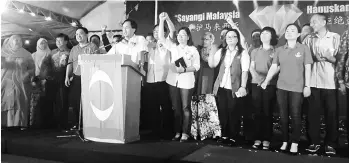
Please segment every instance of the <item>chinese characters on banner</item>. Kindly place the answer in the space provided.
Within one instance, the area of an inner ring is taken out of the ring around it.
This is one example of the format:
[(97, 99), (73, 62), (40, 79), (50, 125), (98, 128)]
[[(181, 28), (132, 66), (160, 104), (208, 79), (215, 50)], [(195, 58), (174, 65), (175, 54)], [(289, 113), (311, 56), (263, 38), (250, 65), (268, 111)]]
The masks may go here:
[(343, 17), (345, 16), (329, 16), (327, 22), (327, 24), (332, 24), (337, 25), (335, 24), (342, 25), (349, 25), (349, 16)]
[[(192, 24), (193, 27), (195, 27), (193, 31), (196, 32), (202, 32), (200, 31), (209, 32), (215, 32), (220, 31), (225, 28), (229, 28), (232, 26), (226, 22), (224, 23), (214, 22), (212, 23), (202, 23)], [(236, 25), (239, 26), (238, 22), (236, 22)]]

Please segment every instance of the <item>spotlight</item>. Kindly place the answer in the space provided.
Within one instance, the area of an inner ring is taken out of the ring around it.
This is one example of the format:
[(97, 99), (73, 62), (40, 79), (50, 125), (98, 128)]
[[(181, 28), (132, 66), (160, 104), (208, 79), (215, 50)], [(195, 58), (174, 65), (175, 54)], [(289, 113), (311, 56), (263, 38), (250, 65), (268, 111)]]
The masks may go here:
[(71, 25), (75, 27), (77, 26), (76, 22), (72, 22)]
[(32, 16), (36, 16), (36, 14), (32, 12), (29, 14)]
[(30, 31), (34, 31), (33, 30), (29, 28)]
[(30, 44), (30, 41), (29, 40), (25, 40), (25, 44), (28, 45)]
[(20, 13), (24, 13), (24, 11), (25, 10), (21, 9), (17, 11)]
[(50, 17), (45, 17), (46, 22), (47, 21), (51, 21), (53, 19)]

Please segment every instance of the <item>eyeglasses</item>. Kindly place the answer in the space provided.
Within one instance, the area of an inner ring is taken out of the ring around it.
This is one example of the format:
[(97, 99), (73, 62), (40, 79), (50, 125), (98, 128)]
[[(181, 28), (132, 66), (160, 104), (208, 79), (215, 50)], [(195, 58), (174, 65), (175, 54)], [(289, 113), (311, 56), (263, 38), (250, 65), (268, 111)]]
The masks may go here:
[(177, 35), (177, 37), (187, 37), (187, 35)]
[(237, 38), (237, 36), (226, 36), (226, 39), (232, 39)]

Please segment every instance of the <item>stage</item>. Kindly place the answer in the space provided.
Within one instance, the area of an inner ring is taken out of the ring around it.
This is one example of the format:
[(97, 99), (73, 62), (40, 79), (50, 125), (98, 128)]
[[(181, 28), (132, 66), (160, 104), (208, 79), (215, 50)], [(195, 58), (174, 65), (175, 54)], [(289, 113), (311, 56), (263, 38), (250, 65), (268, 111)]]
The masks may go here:
[[(207, 140), (198, 142), (194, 140), (188, 143), (184, 143), (169, 141), (159, 141), (149, 140), (146, 136), (142, 136), (140, 141), (129, 144), (114, 144), (91, 142), (84, 142), (77, 136), (69, 136), (74, 134), (74, 132), (61, 132), (49, 130), (26, 130), (22, 131), (18, 130), (2, 130), (1, 148), (3, 154), (7, 154), (64, 162), (82, 162), (86, 163), (93, 162), (120, 162), (125, 163), (132, 162), (141, 163), (146, 162), (153, 163), (162, 162), (166, 163), (175, 162), (181, 162), (185, 163), (196, 162), (214, 163), (219, 162), (232, 162), (236, 163), (247, 162), (264, 162), (273, 163), (281, 162), (285, 163), (306, 162), (319, 162), (328, 163), (326, 162), (346, 163), (349, 161), (348, 156), (348, 150), (342, 140), (341, 146), (337, 150), (338, 156), (329, 158), (325, 156), (309, 156), (304, 154), (299, 156), (291, 156), (286, 154), (259, 150), (253, 150), (245, 145), (239, 145), (235, 147), (222, 146), (211, 140)], [(301, 152), (304, 153), (304, 146), (301, 145)], [(278, 146), (278, 143), (273, 143), (272, 146)]]

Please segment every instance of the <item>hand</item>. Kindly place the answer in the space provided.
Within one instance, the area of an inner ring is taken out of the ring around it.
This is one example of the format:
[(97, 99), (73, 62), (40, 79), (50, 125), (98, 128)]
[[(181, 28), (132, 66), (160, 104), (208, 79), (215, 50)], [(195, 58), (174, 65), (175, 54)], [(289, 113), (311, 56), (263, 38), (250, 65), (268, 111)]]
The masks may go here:
[(304, 87), (303, 92), (304, 97), (309, 97), (311, 95), (311, 91), (310, 87)]
[(263, 77), (257, 77), (260, 78), (260, 79), (261, 80), (257, 79), (261, 82), (257, 83), (257, 86), (261, 86), (262, 84), (265, 80), (265, 78)]
[(103, 25), (102, 27), (101, 25), (102, 32), (104, 29), (104, 32), (107, 28), (107, 25)]
[(329, 60), (331, 58), (334, 51), (334, 49), (330, 49), (326, 50), (324, 54), (321, 58), (321, 59), (325, 60)]
[(237, 28), (236, 24), (234, 22), (232, 17), (228, 17), (226, 20), (232, 27), (233, 28)]
[(163, 12), (159, 15), (160, 22), (161, 21), (167, 20), (166, 19), (166, 17), (167, 13)]
[(347, 94), (346, 93), (346, 87), (344, 83), (340, 83), (339, 86), (339, 88), (338, 88), (343, 95)]
[(165, 20), (169, 19), (169, 17), (167, 13), (165, 12), (164, 11), (165, 19)]
[(320, 55), (315, 55), (315, 57), (317, 61), (317, 62), (326, 61), (326, 59), (322, 57), (318, 56)]
[(179, 73), (183, 73), (185, 69), (181, 66), (180, 67), (176, 67), (177, 72)]
[(266, 89), (268, 84), (269, 84), (269, 81), (268, 83), (265, 79), (260, 86), (263, 88), (261, 89)]
[(239, 92), (237, 93), (241, 96), (239, 97), (243, 97), (247, 95), (247, 91), (246, 88), (242, 87), (240, 87), (237, 92)]
[(62, 55), (60, 59), (60, 65), (65, 66), (67, 57), (67, 55)]
[(70, 86), (70, 81), (69, 77), (66, 77), (65, 80), (65, 86), (68, 87)]

